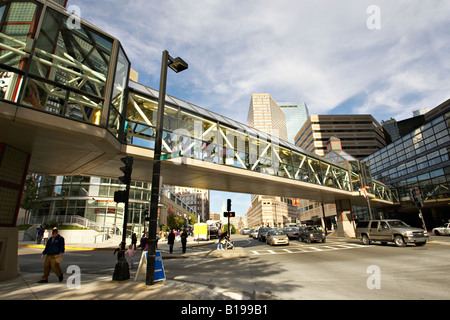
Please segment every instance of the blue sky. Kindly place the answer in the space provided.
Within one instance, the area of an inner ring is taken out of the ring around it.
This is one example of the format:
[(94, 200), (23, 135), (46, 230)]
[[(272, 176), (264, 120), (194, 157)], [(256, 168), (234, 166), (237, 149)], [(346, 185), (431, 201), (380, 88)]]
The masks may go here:
[[(168, 73), (167, 93), (245, 123), (252, 93), (270, 93), (276, 101), (305, 101), (311, 114), (339, 114), (358, 113), (371, 114), (380, 122), (391, 117), (401, 120), (412, 116), (412, 110), (435, 106), (450, 98), (450, 42), (447, 34), (450, 29), (450, 1), (428, 0), (369, 0), (307, 0), (164, 0), (108, 0), (101, 1), (69, 0), (69, 5), (78, 5), (83, 18), (120, 40), (135, 70), (139, 72), (139, 82), (158, 89), (162, 50), (168, 50), (173, 57), (181, 56), (189, 65), (189, 69), (179, 74)], [(211, 200), (211, 210), (220, 212), (223, 201), (231, 197), (237, 213), (244, 215), (250, 205), (250, 195), (214, 193)], [(379, 22), (379, 29), (369, 29), (367, 20)], [(374, 4), (379, 10), (379, 16), (367, 9)]]

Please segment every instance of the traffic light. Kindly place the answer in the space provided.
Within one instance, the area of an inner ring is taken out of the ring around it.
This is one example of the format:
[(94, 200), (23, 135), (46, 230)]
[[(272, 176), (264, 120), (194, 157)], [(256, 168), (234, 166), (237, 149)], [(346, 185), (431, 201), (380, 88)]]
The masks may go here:
[(128, 192), (129, 191), (125, 190), (114, 191), (114, 201), (117, 203), (125, 203), (127, 201), (128, 197)]
[(227, 211), (230, 212), (231, 210), (231, 199), (227, 199)]
[(235, 212), (224, 212), (224, 217), (235, 217)]
[(133, 157), (129, 156), (125, 157), (120, 159), (125, 165), (124, 167), (120, 167), (120, 169), (124, 174), (125, 175), (118, 178), (123, 184), (128, 185), (131, 183), (131, 177), (133, 161)]
[(146, 208), (143, 213), (144, 217), (145, 222), (146, 221), (150, 221), (149, 212), (148, 208), (147, 210)]
[(416, 187), (415, 190), (416, 195), (417, 199), (417, 201), (421, 202), (423, 201), (421, 191), (419, 187)]
[(421, 191), (419, 187), (413, 187), (415, 188), (410, 188), (410, 197), (412, 202), (419, 208), (423, 207), (423, 197)]

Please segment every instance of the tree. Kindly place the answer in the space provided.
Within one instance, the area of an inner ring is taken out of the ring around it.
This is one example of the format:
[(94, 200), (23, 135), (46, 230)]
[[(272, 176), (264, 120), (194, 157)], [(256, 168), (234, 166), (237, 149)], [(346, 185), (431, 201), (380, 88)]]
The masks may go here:
[[(233, 224), (231, 224), (231, 234), (235, 234), (236, 232), (236, 230)], [(224, 231), (228, 232), (228, 224), (225, 224), (223, 227), (223, 231), (226, 232)]]
[(176, 230), (181, 229), (182, 226), (185, 225), (185, 220), (181, 217), (177, 215), (169, 214), (167, 221), (168, 226), (172, 229), (172, 228)]
[(30, 176), (26, 179), (24, 189), (20, 206), (22, 208), (26, 211), (25, 216), (25, 223), (27, 222), (29, 215), (30, 210), (36, 210), (42, 208), (43, 204), (41, 201), (42, 198), (39, 196), (38, 191), (39, 188), (32, 176)]
[(189, 217), (189, 224), (192, 225), (193, 225), (198, 222), (196, 217), (194, 213), (191, 213)]

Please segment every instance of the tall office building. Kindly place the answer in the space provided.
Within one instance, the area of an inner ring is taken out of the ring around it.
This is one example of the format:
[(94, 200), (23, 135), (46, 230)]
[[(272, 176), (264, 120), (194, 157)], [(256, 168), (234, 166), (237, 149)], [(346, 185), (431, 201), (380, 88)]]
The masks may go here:
[[(283, 140), (288, 141), (288, 138), (285, 113), (275, 100), (268, 93), (263, 94), (252, 94), (248, 115), (247, 124), (257, 129), (278, 137)], [(295, 222), (296, 214), (296, 210), (292, 205), (292, 201), (286, 198), (260, 195), (252, 195), (252, 207), (246, 215), (248, 225), (252, 227), (267, 225), (271, 227), (278, 227), (283, 225), (288, 222)]]
[(362, 159), (372, 154), (385, 146), (386, 142), (382, 127), (371, 115), (311, 115), (297, 134), (295, 138), (295, 145), (321, 156), (324, 156), (327, 152), (326, 144), (329, 139), (334, 136), (340, 138), (342, 145), (342, 149), (357, 159)]
[(252, 94), (247, 121), (248, 125), (262, 131), (286, 141), (288, 140), (285, 114), (275, 100), (267, 93), (265, 94)]
[(309, 117), (309, 110), (304, 102), (278, 102), (278, 104), (284, 112), (285, 116), (288, 142), (295, 144), (295, 137), (297, 133)]

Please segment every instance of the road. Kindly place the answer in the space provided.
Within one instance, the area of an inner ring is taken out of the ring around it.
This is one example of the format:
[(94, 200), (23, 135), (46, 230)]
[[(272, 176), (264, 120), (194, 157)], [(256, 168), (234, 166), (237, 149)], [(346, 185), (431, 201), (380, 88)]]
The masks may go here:
[[(163, 260), (167, 279), (176, 281), (182, 286), (189, 283), (190, 288), (197, 287), (199, 292), (204, 292), (200, 299), (211, 299), (207, 292), (238, 300), (268, 299), (277, 300), (298, 300), (305, 299), (336, 300), (381, 299), (386, 300), (423, 299), (427, 300), (440, 299), (450, 299), (450, 278), (448, 274), (450, 267), (450, 246), (430, 243), (423, 247), (410, 246), (399, 248), (392, 245), (383, 246), (379, 245), (362, 246), (359, 241), (334, 238), (329, 238), (326, 243), (318, 243), (306, 244), (293, 239), (289, 246), (274, 247), (242, 235), (233, 235), (232, 239), (237, 247), (243, 248), (245, 256), (230, 258), (222, 258), (214, 257), (215, 244), (188, 249), (189, 255)], [(64, 265), (74, 264), (80, 266), (82, 274), (112, 274), (117, 260), (112, 251), (67, 251), (64, 257)], [(22, 247), (19, 250), (19, 262), (21, 273), (42, 273), (42, 262), (39, 249)], [(161, 243), (160, 248), (165, 252), (167, 245)], [(135, 273), (136, 267), (130, 271)]]
[(408, 246), (404, 248), (399, 248), (392, 245), (384, 246), (379, 245), (363, 246), (356, 240), (342, 241), (328, 241), (324, 243), (306, 244), (292, 239), (289, 246), (273, 247), (245, 236), (237, 235), (233, 237), (236, 245), (243, 247), (247, 253), (247, 257), (235, 258), (211, 259), (206, 256), (200, 256), (184, 261), (169, 260), (165, 261), (168, 277), (177, 280), (198, 283), (227, 292), (232, 296), (243, 299), (279, 299), (283, 300), (304, 299), (450, 299), (450, 278), (448, 274), (450, 267), (450, 246), (428, 244), (423, 247)]

